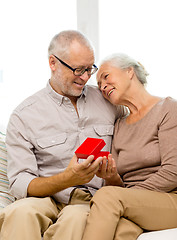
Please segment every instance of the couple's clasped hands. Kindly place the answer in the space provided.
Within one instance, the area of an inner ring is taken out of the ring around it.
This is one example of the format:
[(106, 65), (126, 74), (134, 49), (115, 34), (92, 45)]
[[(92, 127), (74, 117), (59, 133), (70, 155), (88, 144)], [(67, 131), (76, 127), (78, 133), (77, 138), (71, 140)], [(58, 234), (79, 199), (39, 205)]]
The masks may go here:
[(111, 185), (115, 185), (119, 186), (123, 184), (120, 177), (118, 173), (117, 174), (117, 169), (115, 161), (112, 157), (112, 154), (108, 154), (108, 158), (104, 157), (98, 157), (95, 161), (93, 155), (90, 155), (88, 158), (83, 161), (79, 163), (76, 155), (74, 155), (69, 164), (66, 170), (70, 172), (72, 181), (74, 185), (81, 185), (89, 182), (95, 175), (105, 180), (106, 184)]

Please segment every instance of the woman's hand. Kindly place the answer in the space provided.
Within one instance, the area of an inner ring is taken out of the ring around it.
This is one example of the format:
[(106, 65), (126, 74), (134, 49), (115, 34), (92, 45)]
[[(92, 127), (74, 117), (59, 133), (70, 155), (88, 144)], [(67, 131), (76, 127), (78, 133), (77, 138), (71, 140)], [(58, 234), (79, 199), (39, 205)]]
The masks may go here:
[(117, 171), (117, 167), (115, 161), (112, 157), (112, 154), (110, 154), (108, 155), (108, 159), (105, 157), (103, 157), (103, 159), (100, 165), (99, 169), (96, 174), (97, 176), (104, 179), (106, 183), (106, 185), (112, 185), (119, 186), (123, 186), (123, 183), (121, 178)]

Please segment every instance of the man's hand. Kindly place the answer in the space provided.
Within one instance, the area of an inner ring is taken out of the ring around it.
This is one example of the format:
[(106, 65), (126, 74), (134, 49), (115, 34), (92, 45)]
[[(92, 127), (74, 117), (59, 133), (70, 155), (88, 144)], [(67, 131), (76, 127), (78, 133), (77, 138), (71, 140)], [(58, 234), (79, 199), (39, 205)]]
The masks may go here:
[(41, 197), (50, 196), (56, 193), (69, 187), (71, 187), (77, 185), (81, 185), (89, 182), (95, 175), (99, 168), (99, 166), (103, 159), (101, 156), (94, 161), (93, 162), (94, 156), (90, 156), (85, 160), (81, 163), (78, 163), (78, 159), (77, 159), (76, 155), (74, 155), (65, 171), (49, 177), (39, 177), (34, 179), (29, 183), (27, 191), (28, 191), (28, 196), (36, 196)]
[(80, 163), (79, 163), (77, 158), (76, 155), (74, 155), (65, 171), (67, 173), (70, 175), (70, 180), (72, 181), (73, 185), (81, 185), (89, 182), (95, 175), (98, 171), (100, 166), (100, 163), (103, 161), (103, 157), (100, 157), (95, 160), (93, 155), (90, 155), (87, 159)]

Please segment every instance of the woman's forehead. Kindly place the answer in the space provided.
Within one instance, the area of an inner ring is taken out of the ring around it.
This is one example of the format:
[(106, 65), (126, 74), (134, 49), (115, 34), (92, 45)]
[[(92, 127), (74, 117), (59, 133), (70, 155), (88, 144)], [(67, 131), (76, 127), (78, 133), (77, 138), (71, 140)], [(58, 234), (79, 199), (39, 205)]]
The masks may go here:
[(97, 77), (102, 77), (100, 76), (106, 72), (109, 72), (113, 70), (114, 68), (115, 70), (115, 67), (108, 63), (104, 63), (101, 65), (100, 66), (98, 70)]

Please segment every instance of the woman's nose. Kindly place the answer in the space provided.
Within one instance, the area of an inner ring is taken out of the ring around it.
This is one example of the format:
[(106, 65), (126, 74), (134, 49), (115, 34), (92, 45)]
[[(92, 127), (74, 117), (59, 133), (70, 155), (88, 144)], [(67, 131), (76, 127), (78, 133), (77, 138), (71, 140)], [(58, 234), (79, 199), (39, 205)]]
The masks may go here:
[(101, 91), (102, 91), (106, 90), (107, 86), (107, 84), (106, 86), (105, 84), (101, 86)]

